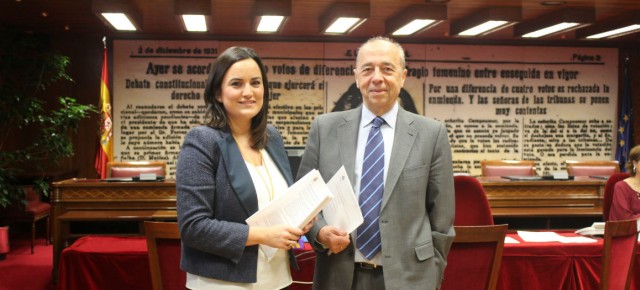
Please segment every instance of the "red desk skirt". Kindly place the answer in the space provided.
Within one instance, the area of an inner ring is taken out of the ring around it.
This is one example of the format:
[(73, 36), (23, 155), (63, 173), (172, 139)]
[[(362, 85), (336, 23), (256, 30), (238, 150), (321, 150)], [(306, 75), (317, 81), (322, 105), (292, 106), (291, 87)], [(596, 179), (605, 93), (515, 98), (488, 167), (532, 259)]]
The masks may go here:
[[(148, 252), (145, 237), (120, 237), (86, 236), (79, 239), (61, 253), (57, 290), (127, 290), (131, 289), (142, 290), (152, 289), (148, 258)], [(295, 250), (301, 268), (300, 272), (292, 269), (293, 280), (299, 281), (291, 285), (290, 290), (299, 290), (310, 289), (315, 265), (315, 255), (307, 243), (303, 248)]]
[(145, 237), (122, 237), (86, 236), (79, 239), (61, 253), (59, 272), (58, 290), (106, 290), (110, 289), (119, 290), (133, 289), (140, 290), (151, 290), (152, 287), (148, 259), (148, 251)]
[[(578, 289), (582, 290), (599, 289), (600, 276), (602, 269), (602, 253), (603, 239), (599, 239), (594, 243), (569, 243), (565, 244), (558, 242), (525, 242), (516, 234), (508, 234), (507, 236), (515, 239), (521, 243), (515, 244), (505, 244), (497, 289), (502, 290), (518, 289), (527, 290), (561, 290)], [(631, 289), (635, 289), (634, 284), (640, 280), (640, 253), (637, 252), (633, 270), (634, 274), (632, 281)], [(578, 236), (572, 232), (558, 232), (565, 236)]]
[[(599, 239), (594, 243), (577, 243), (565, 244), (557, 242), (545, 242), (535, 243), (522, 241), (517, 234), (507, 234), (521, 243), (515, 244), (505, 244), (497, 289), (505, 290), (590, 290), (599, 289), (599, 279), (602, 261), (602, 248), (603, 240)], [(298, 272), (292, 270), (293, 281), (312, 281), (314, 271), (315, 257), (307, 244), (307, 249), (301, 249), (296, 251), (298, 262), (302, 269)], [(640, 289), (635, 287), (636, 281), (640, 281), (640, 247), (639, 247), (634, 268), (634, 278), (631, 289)], [(311, 289), (311, 285), (295, 283), (290, 288), (294, 290), (302, 290)], [(446, 278), (451, 279), (468, 276), (468, 273), (452, 273)], [(568, 236), (578, 236), (569, 232), (559, 233)]]
[[(505, 244), (498, 286), (499, 290), (563, 290), (575, 289), (585, 290), (598, 289), (601, 267), (602, 239), (595, 243), (575, 244), (563, 244), (558, 242), (530, 243), (523, 242), (516, 234), (507, 234), (522, 243), (516, 244)], [(118, 237), (95, 237), (90, 236), (79, 239), (61, 253), (58, 290), (99, 290), (152, 289), (145, 237), (128, 238)], [(304, 248), (295, 250), (296, 255), (301, 271), (291, 270), (294, 282), (290, 287), (291, 290), (310, 290), (315, 266), (315, 255), (307, 243)], [(635, 280), (640, 282), (640, 255), (638, 253), (634, 267)], [(460, 277), (466, 273), (451, 273), (447, 278)]]

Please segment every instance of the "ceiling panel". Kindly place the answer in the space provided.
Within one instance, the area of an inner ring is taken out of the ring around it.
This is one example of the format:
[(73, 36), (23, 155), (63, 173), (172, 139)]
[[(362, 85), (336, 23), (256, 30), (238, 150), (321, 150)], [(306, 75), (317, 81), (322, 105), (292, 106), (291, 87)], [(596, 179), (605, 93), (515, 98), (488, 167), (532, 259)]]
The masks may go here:
[[(117, 37), (135, 37), (194, 38), (183, 31), (180, 24), (174, 14), (173, 0), (131, 0), (139, 9), (143, 16), (143, 31), (133, 33), (124, 33), (112, 31), (97, 17), (91, 11), (91, 0), (1, 0), (0, 5), (0, 24), (38, 33), (67, 34), (93, 34)], [(292, 38), (305, 40), (330, 39), (340, 40), (346, 38), (337, 36), (326, 36), (319, 31), (318, 19), (331, 4), (337, 2), (357, 2), (370, 3), (371, 15), (367, 21), (346, 37), (350, 38), (364, 38), (385, 33), (385, 21), (407, 7), (414, 4), (424, 4), (435, 5), (425, 0), (352, 0), (348, 1), (292, 0), (292, 14), (279, 34), (273, 35), (256, 35), (253, 31), (252, 7), (257, 0), (212, 0), (210, 33), (197, 35), (194, 37), (208, 39), (219, 37), (274, 39)], [(494, 6), (511, 6), (522, 7), (523, 20), (533, 19), (549, 12), (563, 8), (584, 7), (595, 7), (597, 21), (617, 16), (632, 10), (640, 10), (640, 0), (597, 0), (585, 1), (567, 0), (562, 6), (545, 6), (538, 0), (445, 0), (448, 10), (448, 20), (424, 32), (408, 37), (406, 41), (424, 41), (432, 39), (458, 41), (468, 41), (449, 36), (449, 25), (451, 21), (470, 15), (483, 7)], [(479, 38), (487, 40), (514, 40), (512, 29), (508, 28)], [(639, 32), (621, 39), (628, 42), (640, 42)], [(573, 32), (551, 38), (574, 40)]]

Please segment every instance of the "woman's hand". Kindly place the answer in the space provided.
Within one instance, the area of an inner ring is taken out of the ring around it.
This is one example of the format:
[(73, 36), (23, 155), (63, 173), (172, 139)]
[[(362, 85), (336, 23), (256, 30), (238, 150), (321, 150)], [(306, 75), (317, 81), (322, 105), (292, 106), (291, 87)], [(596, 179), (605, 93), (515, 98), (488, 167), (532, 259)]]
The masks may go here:
[(313, 223), (317, 222), (317, 217), (314, 217), (302, 230), (304, 235), (305, 234), (311, 229), (311, 227), (315, 224)]
[(297, 246), (300, 236), (304, 234), (302, 230), (297, 228), (283, 225), (275, 225), (277, 226), (265, 227), (249, 227), (249, 236), (246, 244), (247, 246), (259, 244), (267, 245), (271, 247), (288, 250)]

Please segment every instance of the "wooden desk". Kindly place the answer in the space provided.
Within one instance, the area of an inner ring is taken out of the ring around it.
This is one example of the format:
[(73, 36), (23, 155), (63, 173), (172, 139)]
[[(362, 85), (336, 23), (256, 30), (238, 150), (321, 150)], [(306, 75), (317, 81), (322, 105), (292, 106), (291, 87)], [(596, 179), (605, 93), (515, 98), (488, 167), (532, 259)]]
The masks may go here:
[(552, 180), (518, 181), (510, 180), (497, 177), (476, 177), (483, 186), (490, 204), (494, 218), (546, 218), (548, 227), (552, 218), (569, 217), (590, 218), (599, 218), (602, 214), (603, 193), (606, 180), (592, 178), (580, 176), (576, 176), (574, 180)]
[(53, 277), (56, 282), (60, 254), (72, 233), (69, 232), (69, 223), (76, 221), (135, 221), (142, 222), (146, 220), (176, 220), (176, 199), (175, 180), (168, 180), (161, 182), (106, 182), (102, 180), (86, 179), (71, 179), (53, 183), (52, 200), (53, 207), (52, 212), (53, 244)]
[(574, 217), (594, 217), (602, 215), (602, 206), (596, 206), (594, 207), (506, 207), (492, 208), (492, 215), (499, 218), (506, 217), (546, 217), (550, 218), (557, 217), (565, 217), (569, 216)]

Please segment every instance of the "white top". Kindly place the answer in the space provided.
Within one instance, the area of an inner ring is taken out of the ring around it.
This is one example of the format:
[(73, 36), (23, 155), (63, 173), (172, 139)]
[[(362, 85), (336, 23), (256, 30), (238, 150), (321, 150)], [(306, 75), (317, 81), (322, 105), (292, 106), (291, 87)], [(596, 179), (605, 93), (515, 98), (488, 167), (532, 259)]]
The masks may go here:
[[(377, 116), (370, 111), (364, 104), (362, 107), (362, 113), (357, 142), (355, 168), (355, 176), (354, 191), (358, 197), (360, 193), (360, 182), (365, 148), (370, 130), (372, 126), (372, 122)], [(381, 116), (385, 121), (385, 122), (380, 128), (384, 141), (384, 178), (385, 186), (394, 140), (394, 136), (398, 112), (398, 103), (396, 102), (392, 108), (386, 113)], [(383, 264), (383, 259), (380, 251), (372, 260), (368, 260), (361, 254), (359, 250), (356, 250), (355, 257), (355, 262), (366, 262), (381, 265)], [(357, 249), (356, 241), (353, 241), (356, 246)]]
[[(265, 245), (260, 245), (258, 254), (257, 277), (257, 283), (237, 283), (209, 278), (187, 273), (187, 280), (186, 287), (195, 290), (246, 290), (279, 289), (285, 288), (292, 283), (289, 261), (288, 252), (284, 250), (279, 249), (270, 261), (264, 251)], [(265, 207), (269, 204), (271, 198), (268, 189), (272, 183), (274, 188), (273, 192), (275, 198), (284, 192), (288, 187), (286, 181), (273, 161), (266, 150), (262, 149), (261, 152), (264, 159), (263, 165), (257, 167), (245, 161), (253, 182), (257, 194), (259, 210)], [(269, 175), (271, 178), (271, 183), (269, 180)]]

